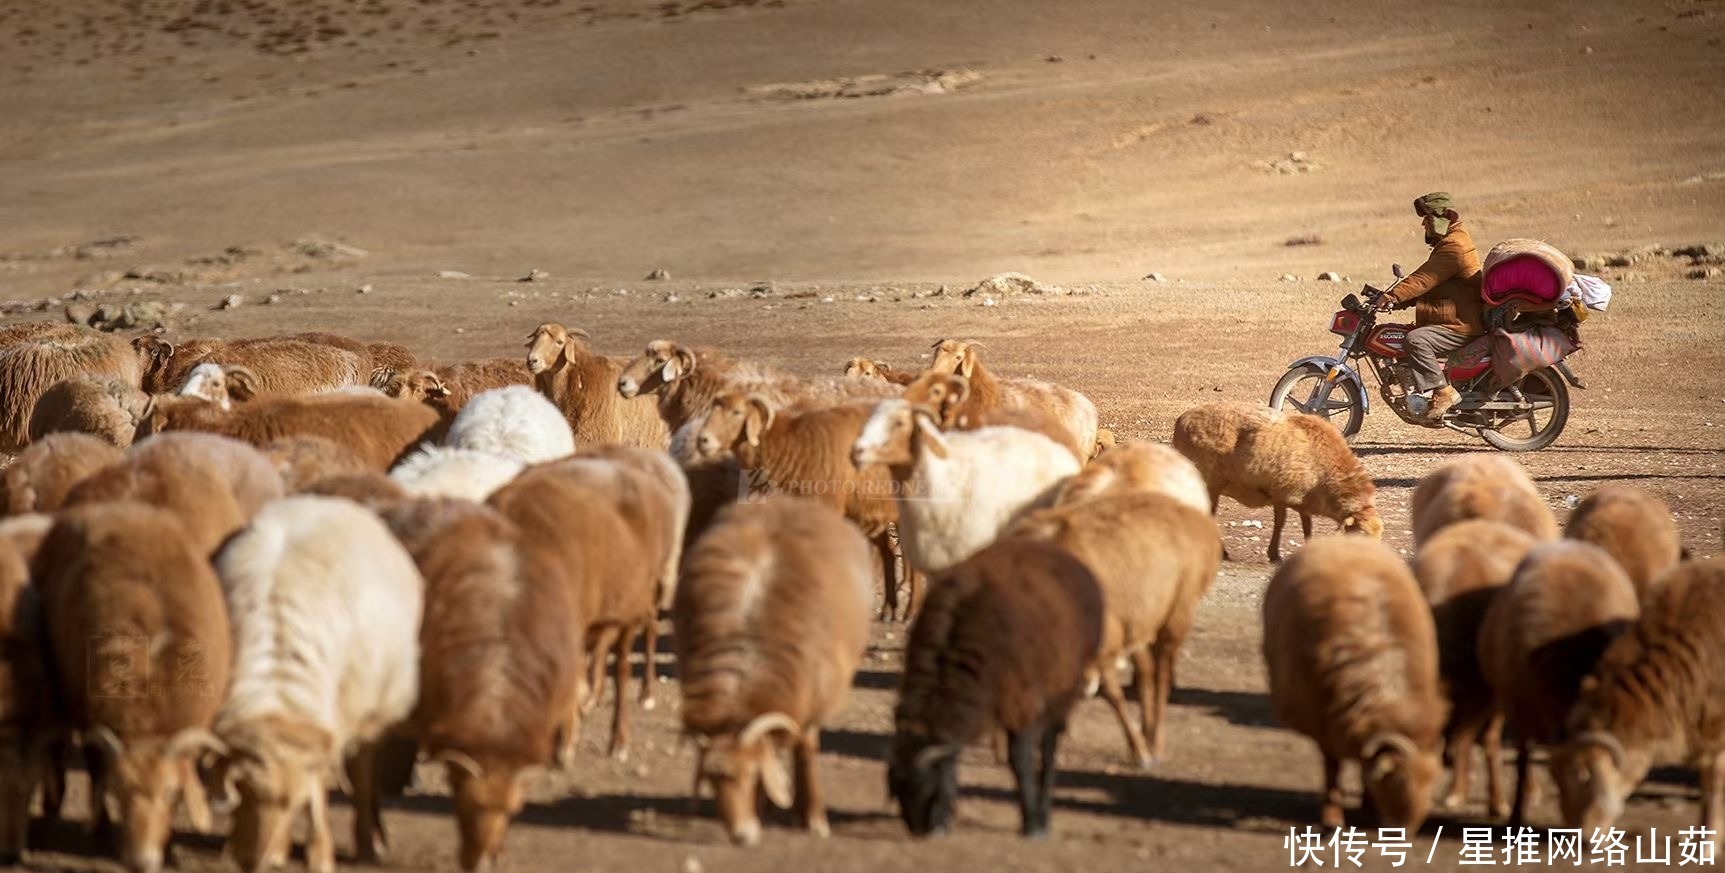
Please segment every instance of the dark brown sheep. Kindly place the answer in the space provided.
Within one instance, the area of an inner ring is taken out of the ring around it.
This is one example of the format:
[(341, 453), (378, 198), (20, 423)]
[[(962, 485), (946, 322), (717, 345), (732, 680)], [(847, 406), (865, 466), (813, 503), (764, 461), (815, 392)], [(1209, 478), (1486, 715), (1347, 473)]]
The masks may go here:
[(195, 398), (158, 398), (138, 429), (140, 437), (175, 429), (223, 434), (260, 447), (288, 437), (313, 436), (325, 438), (352, 451), (373, 470), (384, 473), (409, 450), (428, 437), (440, 421), (437, 413), (423, 404), (381, 396), (369, 392), (263, 397), (224, 413), (217, 405)]

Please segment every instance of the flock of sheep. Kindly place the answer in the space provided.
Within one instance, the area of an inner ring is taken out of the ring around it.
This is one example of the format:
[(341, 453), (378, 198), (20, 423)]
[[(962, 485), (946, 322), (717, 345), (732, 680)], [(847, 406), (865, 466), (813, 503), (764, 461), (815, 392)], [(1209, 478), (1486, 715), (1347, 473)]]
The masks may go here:
[[(1317, 742), (1324, 756), (1324, 824), (1341, 825), (1340, 764), (1358, 761), (1367, 802), (1383, 824), (1419, 827), (1443, 756), (1455, 772), (1445, 805), (1466, 802), (1474, 743), (1484, 741), (1492, 813), (1508, 813), (1499, 773), (1504, 726), (1519, 745), (1515, 818), (1524, 813), (1532, 746), (1548, 746), (1566, 821), (1606, 826), (1657, 755), (1691, 754), (1703, 771), (1705, 825), (1721, 830), (1725, 735), (1714, 701), (1725, 699), (1725, 562), (1685, 560), (1668, 510), (1632, 487), (1602, 487), (1573, 513), (1564, 538), (1521, 466), (1497, 456), (1466, 456), (1429, 475), (1414, 492), (1412, 566), (1383, 545), (1370, 474), (1326, 421), (1247, 405), (1205, 404), (1179, 417), (1171, 445), (1114, 441), (1083, 394), (1047, 382), (996, 378), (973, 342), (942, 340), (919, 375), (856, 358), (841, 377), (801, 379), (711, 350), (656, 340), (634, 359), (598, 355), (583, 331), (545, 323), (528, 336), (526, 354), (429, 369), (404, 347), (325, 334), (174, 344), (49, 323), (0, 327), (0, 453), (16, 455), (0, 476), (0, 860), (19, 857), (33, 803), (57, 816), (70, 752), (83, 750), (99, 826), (117, 817), (118, 856), (134, 872), (160, 869), (176, 807), (209, 830), (215, 806), (231, 809), (227, 854), (246, 871), (286, 862), (295, 821), (307, 817), (310, 869), (334, 868), (325, 798), (334, 785), (353, 798), (356, 856), (375, 860), (388, 845), (380, 804), (418, 757), (447, 767), (465, 871), (496, 861), (528, 767), (572, 765), (583, 721), (613, 675), (612, 755), (630, 747), (630, 655), (642, 637), (647, 658), (638, 706), (653, 706), (659, 615), (670, 611), (685, 732), (699, 748), (695, 785), (711, 787), (726, 831), (744, 845), (760, 839), (759, 792), (819, 835), (828, 831), (817, 768), (820, 731), (844, 706), (874, 618), (911, 620), (886, 779), (912, 834), (951, 826), (961, 749), (991, 737), (1017, 779), (1025, 835), (1048, 829), (1057, 745), (1074, 704), (1097, 691), (1117, 714), (1131, 760), (1145, 766), (1166, 753), (1165, 715), (1179, 649), (1224, 555), (1213, 513), (1221, 496), (1275, 510), (1270, 559), (1292, 508), (1310, 543), (1279, 566), (1264, 597), (1264, 650), (1277, 717)], [(1314, 515), (1364, 536), (1310, 537)], [(1119, 680), (1124, 664), (1135, 670), (1136, 718)]]

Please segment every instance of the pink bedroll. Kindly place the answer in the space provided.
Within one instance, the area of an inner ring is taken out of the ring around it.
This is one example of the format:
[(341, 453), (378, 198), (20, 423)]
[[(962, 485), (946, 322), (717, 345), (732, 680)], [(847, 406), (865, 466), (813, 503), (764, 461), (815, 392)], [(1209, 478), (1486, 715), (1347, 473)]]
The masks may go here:
[(1502, 261), (1482, 281), (1482, 295), (1491, 305), (1500, 305), (1513, 297), (1540, 303), (1549, 303), (1557, 300), (1564, 290), (1559, 277), (1543, 259), (1529, 255), (1522, 255)]

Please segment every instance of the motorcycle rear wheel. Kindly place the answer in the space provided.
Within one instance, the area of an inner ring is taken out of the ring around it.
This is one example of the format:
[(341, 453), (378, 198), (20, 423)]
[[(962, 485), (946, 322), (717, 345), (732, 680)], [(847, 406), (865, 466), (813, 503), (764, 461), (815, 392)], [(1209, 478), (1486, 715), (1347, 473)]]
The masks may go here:
[(1325, 418), (1351, 442), (1361, 429), (1365, 413), (1365, 401), (1359, 385), (1350, 378), (1340, 378), (1331, 385), (1326, 396), (1319, 399), (1318, 394), (1327, 375), (1327, 369), (1316, 364), (1307, 363), (1290, 368), (1273, 388), (1268, 405), (1273, 409), (1291, 408), (1296, 411)]
[[(1491, 429), (1481, 429), (1480, 435), (1485, 442), (1497, 449), (1508, 452), (1528, 452), (1541, 450), (1551, 445), (1564, 430), (1570, 410), (1570, 398), (1567, 385), (1563, 377), (1549, 366), (1525, 375), (1518, 386), (1524, 397), (1536, 407), (1528, 416), (1506, 421)], [(1529, 435), (1525, 437), (1507, 435), (1506, 430), (1526, 430)]]

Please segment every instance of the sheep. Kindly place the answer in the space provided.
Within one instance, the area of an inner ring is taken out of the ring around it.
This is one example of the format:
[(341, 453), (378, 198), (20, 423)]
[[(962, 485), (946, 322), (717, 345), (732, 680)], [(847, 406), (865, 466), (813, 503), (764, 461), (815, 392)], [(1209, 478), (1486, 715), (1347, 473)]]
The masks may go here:
[(270, 460), (282, 477), (285, 491), (290, 494), (300, 492), (313, 482), (331, 477), (351, 475), (370, 471), (371, 467), (352, 450), (325, 438), (313, 436), (293, 436), (271, 441), (261, 446), (260, 451)]
[(139, 426), (139, 437), (174, 430), (200, 431), (225, 435), (259, 446), (289, 437), (310, 436), (323, 437), (356, 453), (373, 471), (386, 472), (403, 454), (426, 438), (438, 423), (438, 413), (419, 403), (380, 396), (330, 393), (291, 397), (262, 397), (224, 413), (217, 405), (197, 398), (157, 397)]
[(1056, 441), (1073, 453), (1074, 457), (1082, 463), (1094, 454), (1095, 442), (1082, 443), (1060, 418), (1038, 405), (1011, 407), (996, 404), (988, 406), (980, 406), (970, 391), (968, 378), (928, 369), (905, 387), (903, 397), (907, 402), (935, 409), (943, 429), (973, 430), (984, 426), (1016, 426), (1042, 434)]
[(1177, 418), (1171, 445), (1194, 462), (1207, 484), (1213, 514), (1225, 495), (1248, 507), (1273, 506), (1274, 520), (1267, 553), (1271, 563), (1281, 560), (1280, 540), (1289, 507), (1299, 512), (1304, 538), (1311, 539), (1311, 516), (1315, 514), (1337, 521), (1341, 530), (1381, 538), (1384, 526), (1374, 503), (1374, 482), (1336, 427), (1322, 418), (1236, 403), (1210, 403), (1190, 409)]
[(368, 470), (362, 472), (329, 476), (312, 481), (301, 490), (299, 494), (343, 498), (360, 505), (375, 509), (408, 499), (412, 495), (397, 482), (384, 474)]
[(141, 374), (139, 357), (122, 339), (85, 328), (67, 325), (54, 330), (40, 329), (33, 335), (21, 333), (25, 338), (0, 347), (0, 422), (0, 454), (17, 454), (31, 441), (31, 419), (39, 399), (55, 384), (67, 379), (107, 377), (128, 385), (139, 385)]
[(1284, 725), (1315, 740), (1323, 757), (1324, 795), (1320, 821), (1326, 829), (1344, 825), (1339, 770), (1346, 761), (1359, 760), (1364, 803), (1383, 826), (1417, 830), (1426, 816), (1437, 771), (1445, 710), (1438, 689), (1438, 657), (1433, 619), (1407, 566), (1390, 547), (1364, 537), (1317, 537), (1274, 572), (1263, 597), (1263, 646), (1273, 712)]
[(733, 842), (756, 845), (761, 832), (756, 795), (757, 782), (776, 806), (792, 808), (794, 792), (780, 754), (789, 747), (795, 758), (794, 806), (801, 824), (819, 838), (830, 834), (818, 776), (819, 731), (844, 708), (856, 668), (867, 646), (872, 589), (868, 545), (837, 511), (794, 497), (779, 495), (726, 508), (690, 553), (673, 609), (685, 733), (697, 741), (696, 785), (712, 784), (720, 817)]
[[(679, 474), (664, 453), (629, 447), (602, 447), (591, 453), (529, 468), (491, 496), (486, 502), (520, 527), (531, 547), (546, 549), (575, 596), (583, 625), (574, 629), (588, 654), (591, 675), (577, 697), (583, 708), (597, 702), (607, 653), (614, 653), (615, 707), (609, 752), (613, 757), (626, 758), (630, 735), (627, 694), (629, 671), (628, 655), (638, 634), (647, 632), (647, 680), (642, 689), (641, 707), (649, 709), (652, 700), (657, 611), (664, 598), (675, 591), (674, 573), (688, 498)], [(572, 762), (576, 737), (568, 736), (559, 751), (558, 762), (566, 767)]]
[(347, 351), (359, 358), (362, 374), (366, 375), (372, 387), (382, 387), (381, 382), (387, 380), (389, 374), (408, 371), (417, 367), (417, 359), (413, 352), (400, 344), (385, 342), (368, 342), (340, 335), (323, 332), (303, 332), (257, 340), (241, 340), (239, 344), (292, 340), (328, 346)]
[(199, 363), (188, 374), (175, 394), (186, 397), (198, 397), (218, 405), (224, 411), (231, 410), (233, 402), (244, 402), (252, 399), (260, 392), (258, 376), (245, 366), (207, 363)]
[[(1220, 561), (1221, 545), (1216, 525), (1205, 510), (1158, 493), (1109, 494), (1030, 513), (1010, 529), (1009, 536), (1048, 542), (1076, 555), (1092, 572), (1101, 587), (1105, 609), (1101, 643), (1093, 663), (1104, 696), (1117, 715), (1133, 759), (1142, 768), (1165, 754), (1164, 724), (1178, 651), (1191, 628), (1197, 605), (1214, 580)], [(1131, 721), (1116, 673), (1116, 662), (1129, 656), (1134, 666), (1142, 720), (1142, 731)]]
[(1615, 559), (1643, 595), (1649, 591), (1654, 581), (1683, 559), (1683, 548), (1675, 522), (1668, 507), (1658, 498), (1632, 485), (1608, 484), (1598, 488), (1582, 499), (1572, 512), (1564, 529), (1564, 537), (1597, 544)]
[(916, 377), (916, 373), (898, 370), (890, 366), (887, 362), (861, 357), (849, 359), (842, 374), (848, 378), (872, 378), (884, 380), (899, 385), (909, 385)]
[(1130, 441), (1098, 456), (1077, 473), (1065, 481), (1057, 493), (1055, 501), (1058, 506), (1105, 495), (1131, 493), (1160, 493), (1206, 513), (1210, 508), (1209, 492), (1203, 477), (1192, 462), (1170, 446), (1144, 441)]
[(1119, 445), (1118, 437), (1111, 429), (1104, 427), (1098, 427), (1096, 445), (1091, 457), (1098, 457)]
[[(739, 473), (758, 491), (789, 494), (824, 503), (844, 513), (874, 545), (883, 569), (882, 618), (900, 616), (896, 557), (890, 528), (898, 521), (898, 502), (892, 497), (892, 477), (883, 465), (858, 466), (851, 461), (851, 451), (874, 407), (866, 402), (823, 408), (776, 412), (761, 395), (727, 390), (716, 397), (699, 430), (697, 449), (704, 459), (729, 452), (739, 461)], [(919, 598), (919, 582), (913, 578), (910, 583), (912, 606)], [(906, 607), (902, 613), (907, 620), (912, 610)]]
[(1099, 418), (1094, 402), (1081, 393), (1050, 382), (1031, 379), (999, 379), (983, 365), (979, 352), (983, 347), (980, 342), (943, 339), (933, 344), (933, 359), (925, 374), (959, 375), (966, 379), (969, 387), (967, 395), (960, 402), (959, 415), (986, 415), (990, 410), (1005, 409), (1030, 413), (1061, 424), (1069, 437), (1058, 441), (1073, 447), (1082, 462), (1092, 455), (1097, 442)]
[(443, 442), (448, 447), (478, 450), (532, 464), (568, 456), (574, 452), (576, 446), (570, 426), (557, 407), (535, 390), (526, 386), (512, 386), (481, 393), (475, 396), (454, 419)]
[(101, 376), (91, 377), (78, 376), (55, 383), (47, 389), (37, 401), (30, 418), (29, 437), (32, 444), (53, 433), (72, 432), (89, 434), (119, 448), (131, 445), (138, 422), (149, 404), (149, 396), (132, 383), (117, 378)]
[(410, 454), (392, 469), (389, 475), (406, 493), (421, 497), (450, 497), (482, 502), (521, 472), (525, 465), (519, 460), (475, 449), (470, 449), (428, 446)]
[(573, 431), (577, 445), (611, 444), (664, 449), (670, 436), (652, 398), (623, 399), (614, 388), (628, 359), (608, 357), (594, 353), (582, 342), (589, 337), (584, 330), (567, 328), (554, 322), (539, 325), (527, 340), (527, 367), (534, 375), (534, 387), (560, 409)]
[(103, 440), (87, 434), (67, 432), (49, 435), (31, 444), (8, 466), (0, 472), (0, 515), (55, 512), (64, 504), (68, 492), (89, 476), (121, 460), (121, 451)]
[(201, 554), (211, 554), (229, 535), (243, 526), (264, 504), (285, 494), (279, 475), (258, 450), (237, 441), (209, 434), (167, 434), (137, 443), (121, 460), (87, 476), (67, 493), (63, 504), (68, 507), (121, 500), (136, 500), (167, 509), (178, 517)]
[(193, 766), (200, 753), (214, 745), (209, 728), (228, 686), (232, 641), (222, 591), (199, 546), (171, 514), (133, 501), (69, 509), (61, 514), (41, 546), (35, 562), (53, 676), (69, 724), (95, 749), (92, 802), (99, 825), (107, 821), (107, 796), (116, 800), (120, 819), (119, 858), (133, 873), (153, 873), (161, 868), (170, 830), (171, 804), (181, 795), (199, 826), (207, 826), (208, 812)]
[(1497, 454), (1473, 453), (1450, 461), (1429, 472), (1416, 486), (1409, 502), (1415, 546), (1422, 544), (1444, 526), (1469, 518), (1483, 518), (1499, 521), (1521, 529), (1540, 541), (1556, 539), (1559, 527), (1524, 467), (1515, 461)]
[(38, 589), (31, 586), (29, 568), (36, 549), (22, 547), (10, 537), (0, 533), (0, 869), (18, 866), (26, 844), (31, 799), (37, 784), (45, 781), (45, 806), (51, 815), (59, 810), (58, 791), (42, 763), (44, 747), (57, 719), (52, 711), (49, 681), (42, 655)]
[(269, 503), (213, 560), (229, 605), (235, 647), (230, 691), (215, 717), (214, 732), (220, 744), (214, 771), (239, 790), (229, 852), (244, 871), (286, 861), (293, 821), (303, 808), (311, 821), (306, 863), (316, 873), (334, 870), (334, 848), (325, 814), (325, 781), (346, 762), (352, 785), (356, 852), (361, 861), (376, 861), (388, 843), (379, 812), (373, 759), (382, 734), (408, 718), (417, 699), (420, 625), (424, 583), (411, 557), (374, 514), (344, 499), (299, 495)]
[(148, 361), (142, 380), (142, 388), (150, 394), (170, 393), (179, 389), (196, 366), (203, 363), (243, 366), (257, 376), (257, 393), (273, 395), (303, 395), (342, 387), (366, 384), (369, 372), (366, 360), (353, 352), (325, 344), (294, 339), (269, 338), (229, 341), (200, 339), (188, 341), (177, 346), (154, 336), (142, 336), (132, 342), (137, 355)]
[(458, 363), (433, 369), (417, 368), (380, 374), (373, 382), (390, 397), (403, 397), (427, 404), (438, 411), (446, 426), (475, 394), (513, 385), (534, 385), (534, 376), (520, 356)]
[(1536, 743), (1557, 743), (1565, 739), (1566, 717), (1578, 699), (1582, 684), (1611, 640), (1635, 621), (1640, 611), (1635, 587), (1604, 551), (1588, 543), (1564, 540), (1536, 545), (1517, 568), (1510, 584), (1494, 598), (1479, 629), (1478, 660), (1518, 745), (1517, 784), (1509, 821), (1511, 828), (1523, 824), (1531, 790), (1532, 747)]
[(464, 872), (497, 862), (510, 819), (522, 806), (521, 773), (549, 761), (570, 711), (582, 665), (582, 650), (567, 630), (580, 622), (572, 596), (542, 552), (523, 547), (521, 531), (491, 509), (463, 500), (415, 499), (388, 506), (381, 515), (415, 561), (425, 579), (424, 612), (420, 630), (419, 695), (412, 717), (413, 731), (428, 760), (445, 764), (455, 805), (460, 842), (459, 863)]
[(1445, 754), (1454, 776), (1441, 804), (1444, 809), (1457, 809), (1468, 797), (1474, 746), (1483, 733), (1489, 808), (1492, 815), (1502, 817), (1510, 812), (1501, 781), (1502, 764), (1501, 737), (1503, 719), (1479, 663), (1477, 652), (1479, 629), (1493, 598), (1508, 584), (1521, 561), (1537, 542), (1521, 529), (1486, 519), (1469, 519), (1444, 528), (1421, 547), (1411, 562), (1415, 576), (1433, 612), (1436, 629), (1441, 685), (1451, 708), (1445, 728)]
[(894, 737), (889, 755), (888, 788), (898, 801), (901, 817), (914, 836), (949, 830), (957, 794), (956, 761), (963, 747), (994, 726), (1004, 730), (1021, 806), (1021, 832), (1029, 838), (1046, 834), (1056, 770), (1056, 750), (1071, 710), (1084, 693), (1086, 672), (1102, 640), (1104, 602), (1096, 579), (1080, 560), (1050, 544), (1007, 538), (978, 552), (934, 584), (910, 631), (899, 698), (894, 711)]
[(1720, 762), (1725, 759), (1725, 731), (1717, 715), (1717, 703), (1725, 694), (1725, 559), (1684, 562), (1661, 578), (1648, 595), (1639, 619), (1605, 649), (1591, 674), (1581, 681), (1580, 696), (1564, 724), (1567, 741), (1552, 754), (1551, 769), (1557, 783), (1565, 825), (1587, 833), (1607, 829), (1622, 815), (1627, 797), (1646, 776), (1656, 757), (1684, 760), (1700, 771), (1701, 825), (1717, 838), (1725, 829), (1725, 783)]

